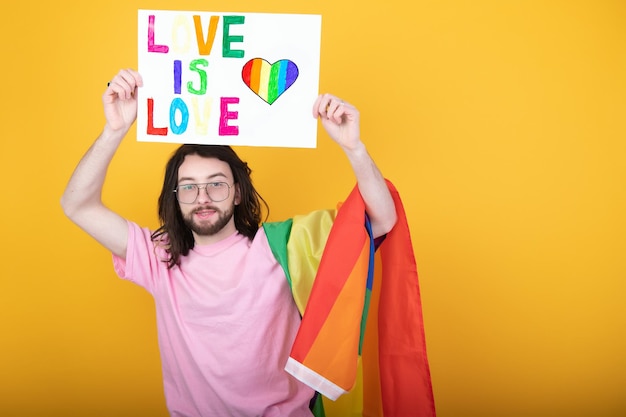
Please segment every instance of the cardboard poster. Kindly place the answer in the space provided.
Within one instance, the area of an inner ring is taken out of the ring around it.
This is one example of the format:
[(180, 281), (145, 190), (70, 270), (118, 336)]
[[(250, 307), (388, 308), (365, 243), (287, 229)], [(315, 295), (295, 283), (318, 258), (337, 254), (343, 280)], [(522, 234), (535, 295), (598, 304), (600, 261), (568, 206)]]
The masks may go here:
[(138, 10), (138, 70), (144, 79), (144, 86), (138, 90), (137, 141), (311, 148), (316, 147), (317, 121), (311, 116), (311, 108), (318, 94), (320, 53), (321, 19), (320, 15), (243, 13), (149, 10)]

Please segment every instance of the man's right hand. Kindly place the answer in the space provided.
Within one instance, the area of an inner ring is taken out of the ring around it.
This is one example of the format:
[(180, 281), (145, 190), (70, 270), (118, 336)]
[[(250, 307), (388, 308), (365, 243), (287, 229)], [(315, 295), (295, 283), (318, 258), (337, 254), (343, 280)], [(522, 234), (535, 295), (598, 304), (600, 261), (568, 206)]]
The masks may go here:
[(127, 131), (134, 122), (137, 116), (137, 89), (143, 85), (142, 79), (139, 73), (131, 69), (122, 69), (110, 82), (102, 98), (104, 107), (104, 111), (108, 128), (114, 131), (122, 130)]

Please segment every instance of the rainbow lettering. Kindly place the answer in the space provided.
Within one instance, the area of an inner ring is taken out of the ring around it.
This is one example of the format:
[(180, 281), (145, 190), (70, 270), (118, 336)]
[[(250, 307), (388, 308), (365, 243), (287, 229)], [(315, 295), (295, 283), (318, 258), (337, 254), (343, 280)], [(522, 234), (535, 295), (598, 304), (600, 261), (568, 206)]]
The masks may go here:
[(248, 61), (244, 66), (242, 70), (242, 78), (244, 82), (253, 92), (270, 105), (288, 89), (296, 80), (299, 74), (298, 68), (295, 63), (287, 59), (283, 59), (271, 64), (263, 58), (255, 58)]

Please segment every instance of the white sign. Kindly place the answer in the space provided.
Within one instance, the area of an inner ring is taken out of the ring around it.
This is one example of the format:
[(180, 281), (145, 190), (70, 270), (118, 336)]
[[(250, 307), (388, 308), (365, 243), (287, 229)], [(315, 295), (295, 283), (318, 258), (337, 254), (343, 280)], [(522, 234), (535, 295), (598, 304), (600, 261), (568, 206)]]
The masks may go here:
[(147, 10), (138, 10), (138, 69), (145, 82), (138, 95), (137, 137), (139, 141), (208, 144), (312, 148), (316, 146), (317, 120), (312, 116), (311, 108), (318, 94), (320, 53), (321, 19), (320, 15), (241, 13)]

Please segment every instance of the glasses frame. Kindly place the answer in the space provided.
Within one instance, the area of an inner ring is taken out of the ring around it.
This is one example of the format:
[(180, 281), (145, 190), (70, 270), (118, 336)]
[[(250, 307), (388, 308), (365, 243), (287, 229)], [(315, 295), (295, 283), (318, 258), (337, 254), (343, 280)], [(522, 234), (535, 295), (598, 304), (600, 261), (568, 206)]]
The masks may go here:
[[(231, 185), (224, 181), (213, 181), (205, 183), (187, 183), (179, 185), (172, 191), (176, 196), (177, 201), (182, 204), (193, 204), (197, 201), (200, 194), (200, 190), (204, 189), (209, 199), (213, 202), (219, 202), (227, 200), (230, 196), (230, 190), (234, 185), (234, 183)], [(225, 184), (228, 188), (228, 192), (225, 198), (218, 200), (212, 198), (209, 193), (208, 188), (208, 184)], [(189, 186), (191, 185), (196, 186), (197, 191), (196, 196), (192, 202), (186, 202), (180, 201), (178, 187)]]

